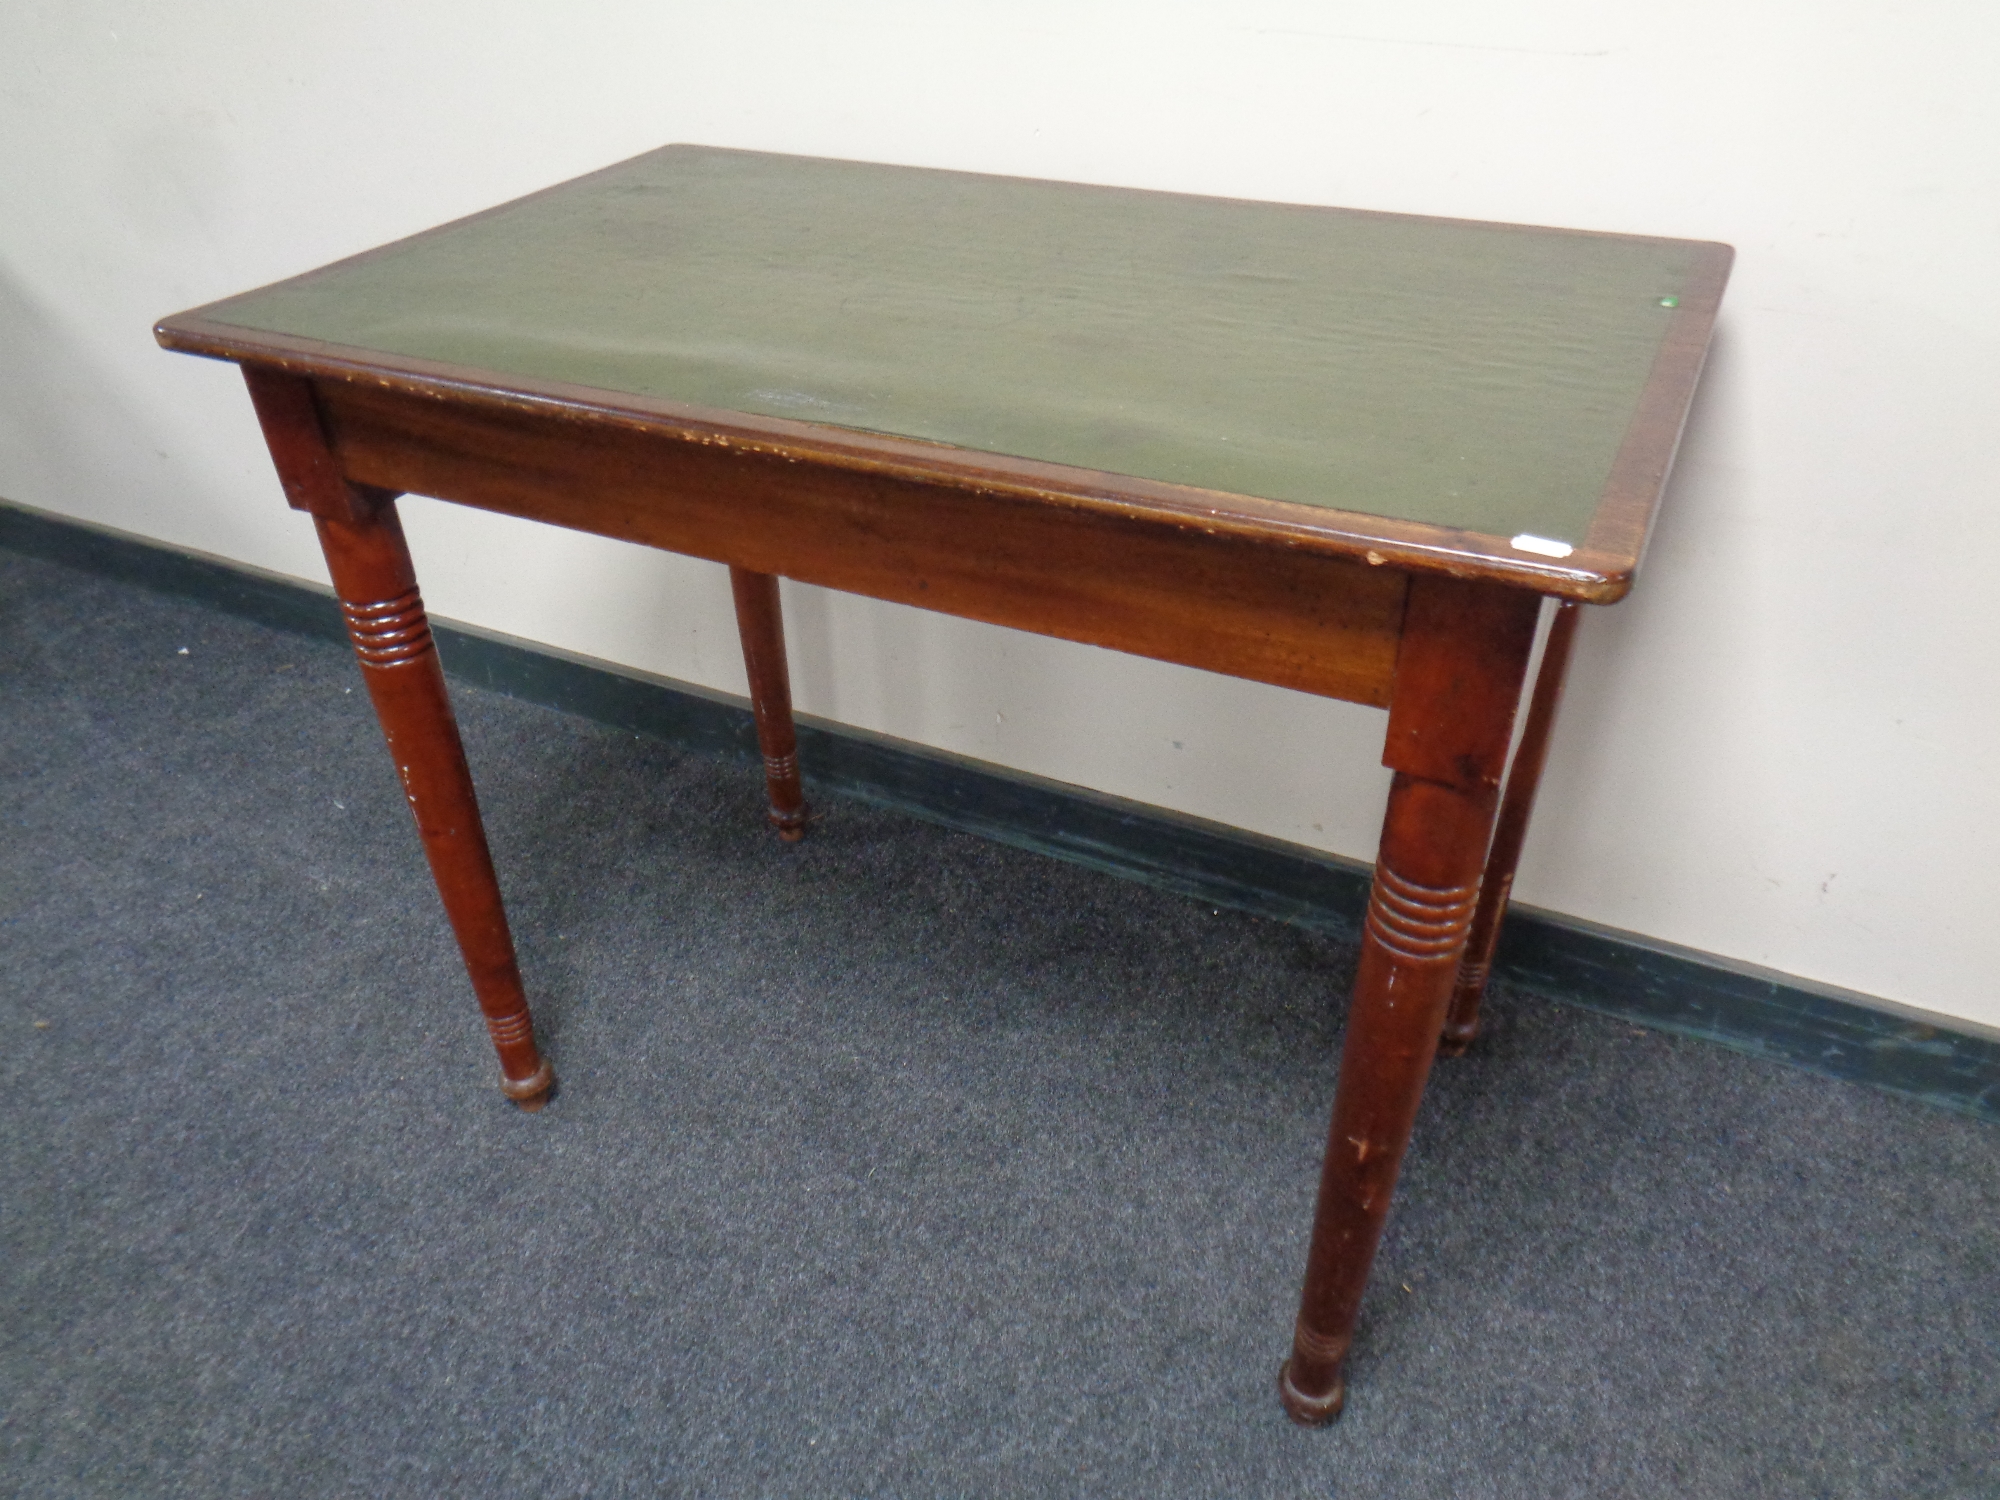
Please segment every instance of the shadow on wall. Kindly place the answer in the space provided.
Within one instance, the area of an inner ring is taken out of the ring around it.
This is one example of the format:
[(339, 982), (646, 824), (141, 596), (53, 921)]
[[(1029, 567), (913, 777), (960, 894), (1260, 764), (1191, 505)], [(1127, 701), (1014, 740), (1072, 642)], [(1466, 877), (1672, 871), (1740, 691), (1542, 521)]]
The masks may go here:
[[(177, 454), (186, 447), (145, 405), (124, 395), (118, 373), (94, 355), (82, 335), (34, 297), (9, 266), (0, 265), (0, 498), (156, 536), (168, 530), (196, 540), (225, 531), (231, 526), (222, 486), (201, 479)], [(164, 360), (143, 324), (133, 331), (134, 342)]]

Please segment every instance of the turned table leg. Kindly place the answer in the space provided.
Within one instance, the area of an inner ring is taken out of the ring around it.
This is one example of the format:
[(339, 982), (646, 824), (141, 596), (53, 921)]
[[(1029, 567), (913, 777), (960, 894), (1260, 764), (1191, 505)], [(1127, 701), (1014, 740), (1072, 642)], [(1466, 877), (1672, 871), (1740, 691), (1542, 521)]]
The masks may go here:
[(1280, 1372), (1280, 1395), (1289, 1416), (1316, 1426), (1337, 1418), (1345, 1398), (1344, 1362), (1369, 1273), (1435, 1051), (1478, 893), (1511, 725), (1533, 633), (1538, 600), (1514, 591), (1422, 577), (1412, 579), (1384, 760), (1394, 771), (1345, 1038), (1292, 1353)]
[(246, 368), (246, 377), (286, 492), (295, 506), (312, 511), (338, 599), (366, 684), (501, 1065), (503, 1093), (526, 1110), (539, 1110), (555, 1082), (550, 1064), (539, 1054), (506, 918), (461, 741), (392, 495), (346, 483), (324, 438), (309, 382), (274, 372)]
[(803, 837), (809, 817), (800, 781), (778, 581), (776, 577), (731, 566), (730, 578), (768, 792), (769, 820), (782, 839), (794, 843)]
[(1522, 735), (1508, 776), (1476, 908), (1439, 1049), (1447, 1056), (1463, 1055), (1478, 1033), (1479, 1012), (1546, 759), (1552, 726), (1559, 705), (1581, 606), (1567, 601), (1559, 603), (1545, 646)]

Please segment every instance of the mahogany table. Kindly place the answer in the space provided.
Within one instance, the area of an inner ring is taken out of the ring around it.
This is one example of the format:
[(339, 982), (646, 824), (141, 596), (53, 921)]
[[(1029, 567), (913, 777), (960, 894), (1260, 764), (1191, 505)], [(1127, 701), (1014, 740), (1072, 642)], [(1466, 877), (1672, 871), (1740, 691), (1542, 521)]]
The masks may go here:
[[(470, 779), (393, 501), (414, 492), (714, 560), (729, 565), (776, 828), (789, 839), (805, 831), (776, 578), (787, 577), (1389, 709), (1384, 761), (1395, 772), (1372, 887), (1292, 1353), (1279, 1374), (1284, 1408), (1302, 1423), (1336, 1417), (1353, 1323), (1433, 1055), (1468, 1044), (1540, 771), (1579, 604), (1617, 601), (1631, 585), (1705, 353), (1732, 252), (1718, 244), (1235, 201), (675, 145), (294, 279), (164, 320), (155, 334), (166, 347), (240, 363), (289, 503), (313, 516), (360, 662), (514, 1101), (539, 1109), (554, 1080), (535, 1038)], [(1557, 609), (1510, 770), (1509, 747), (1544, 598)]]

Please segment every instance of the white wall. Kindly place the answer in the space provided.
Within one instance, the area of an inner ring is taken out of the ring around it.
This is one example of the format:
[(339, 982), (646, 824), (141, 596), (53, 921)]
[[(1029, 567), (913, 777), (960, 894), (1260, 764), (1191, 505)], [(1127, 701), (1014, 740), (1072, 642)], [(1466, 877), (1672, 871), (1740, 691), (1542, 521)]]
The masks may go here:
[[(1647, 569), (1629, 603), (1590, 615), (1518, 894), (1529, 902), (1964, 1018), (2000, 1025), (1995, 858), (2000, 849), (2000, 614), (1990, 573), (2000, 545), (2000, 96), (1989, 80), (2000, 12), (1960, 0), (1455, 3), (905, 3), (690, 5), (658, 0), (374, 0), (276, 5), (247, 0), (12, 0), (0, 10), (0, 496), (307, 577), (323, 578), (306, 521), (284, 509), (233, 370), (156, 351), (149, 322), (674, 139), (1251, 197), (1723, 239), (1740, 250), (1715, 353)], [(1383, 792), (1377, 712), (798, 588), (787, 594), (803, 709), (1351, 855), (1370, 855)], [(434, 612), (738, 692), (743, 688), (721, 570), (410, 499), (403, 506)]]

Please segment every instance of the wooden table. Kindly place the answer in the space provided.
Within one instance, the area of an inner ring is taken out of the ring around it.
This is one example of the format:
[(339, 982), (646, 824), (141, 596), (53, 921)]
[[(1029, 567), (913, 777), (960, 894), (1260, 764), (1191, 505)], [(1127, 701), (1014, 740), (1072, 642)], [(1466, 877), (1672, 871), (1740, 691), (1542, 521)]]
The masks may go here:
[[(710, 559), (729, 565), (776, 828), (794, 840), (805, 830), (776, 579), (786, 577), (1389, 709), (1384, 762), (1393, 769), (1293, 1347), (1279, 1377), (1284, 1408), (1301, 1423), (1337, 1416), (1352, 1326), (1433, 1055), (1470, 1042), (1581, 602), (1611, 603), (1630, 587), (1698, 376), (1732, 253), (1716, 244), (1234, 201), (680, 146), (670, 147), (315, 272), (162, 321), (163, 346), (240, 363), (289, 502), (313, 516), (366, 679), (514, 1101), (539, 1109), (554, 1079), (539, 1053), (468, 772), (394, 502), (409, 491)], [(1508, 754), (1543, 599), (1558, 601), (1518, 749)]]

